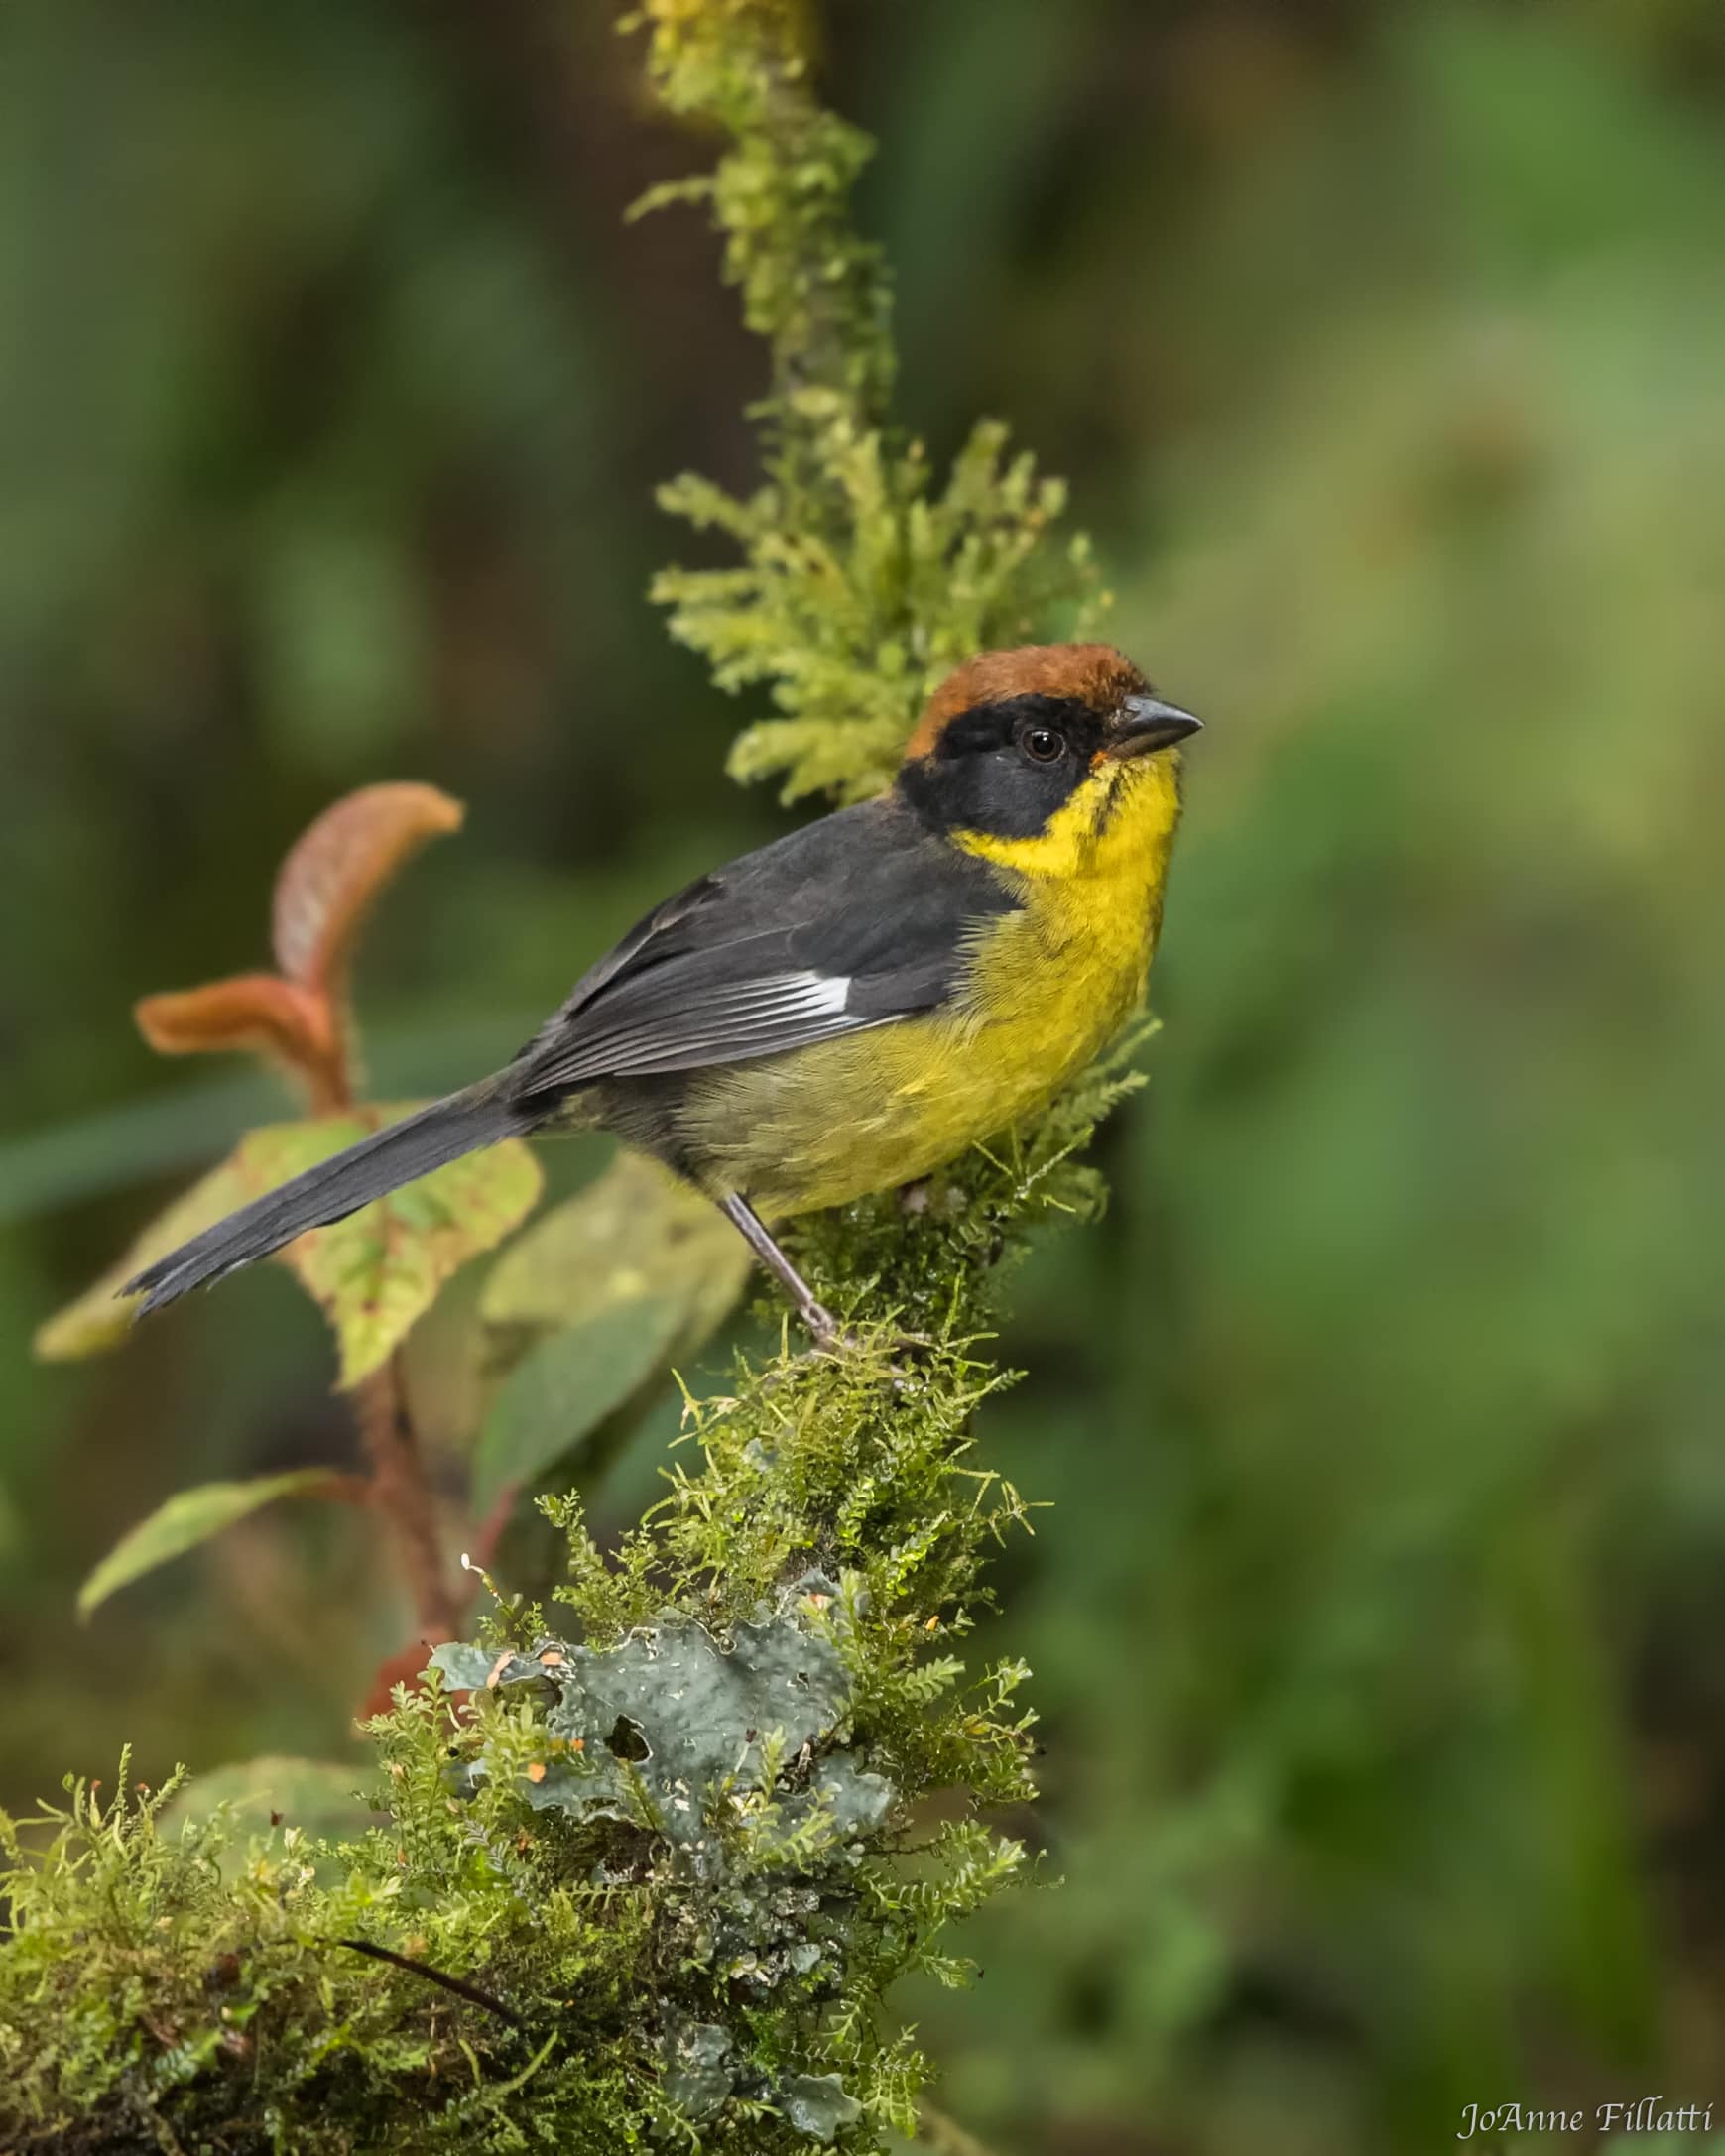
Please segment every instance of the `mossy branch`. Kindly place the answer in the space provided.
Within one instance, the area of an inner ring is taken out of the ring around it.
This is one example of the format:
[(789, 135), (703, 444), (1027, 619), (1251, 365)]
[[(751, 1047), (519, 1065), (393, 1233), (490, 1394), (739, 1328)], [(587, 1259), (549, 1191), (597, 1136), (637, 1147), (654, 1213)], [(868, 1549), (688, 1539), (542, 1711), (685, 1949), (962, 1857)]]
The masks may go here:
[[(808, 1226), (801, 1253), (851, 1334), (844, 1352), (739, 1360), (721, 1395), (687, 1398), (685, 1444), (660, 1504), (612, 1551), (593, 1542), (573, 1496), (545, 1507), (568, 1539), (567, 1577), (546, 1609), (499, 1591), (479, 1641), (440, 1646), (430, 1685), (370, 1725), (384, 1768), (373, 1802), (389, 1823), (339, 1843), (283, 1824), (247, 1846), (237, 1821), (169, 1823), (157, 1799), (72, 1788), (46, 1861), (28, 1861), (11, 1827), (13, 1928), (0, 1953), (0, 2107), (9, 2146), (138, 2146), (605, 2151), (654, 2145), (769, 2156), (821, 2143), (874, 2152), (890, 2130), (914, 2135), (927, 2067), (886, 2001), (908, 1972), (964, 1982), (944, 1930), (1023, 1873), (1026, 1852), (985, 1815), (1034, 1795), (1024, 1665), (966, 1661), (991, 1547), (1030, 1519), (1026, 1502), (977, 1453), (974, 1414), (1009, 1379), (983, 1354), (1001, 1269), (1044, 1220), (1093, 1214), (1102, 1190), (1076, 1158), (1097, 1119), (1136, 1081), (1124, 1064), (1094, 1072), (1037, 1125), (975, 1151), (907, 1201), (891, 1194)], [(760, 412), (768, 483), (746, 503), (685, 477), (666, 501), (735, 540), (744, 565), (662, 577), (674, 632), (705, 654), (728, 688), (769, 682), (780, 713), (743, 733), (732, 769), (849, 797), (880, 785), (929, 679), (980, 647), (1086, 622), (1100, 600), (1083, 540), (1054, 536), (1063, 498), (985, 421), (938, 487), (921, 448), (886, 427), (892, 360), (881, 259), (849, 230), (846, 199), (869, 146), (813, 98), (806, 10), (789, 0), (653, 0), (642, 14), (653, 74), (670, 107), (726, 131), (713, 180), (665, 191), (710, 202), (750, 323), (769, 341), (773, 386)]]

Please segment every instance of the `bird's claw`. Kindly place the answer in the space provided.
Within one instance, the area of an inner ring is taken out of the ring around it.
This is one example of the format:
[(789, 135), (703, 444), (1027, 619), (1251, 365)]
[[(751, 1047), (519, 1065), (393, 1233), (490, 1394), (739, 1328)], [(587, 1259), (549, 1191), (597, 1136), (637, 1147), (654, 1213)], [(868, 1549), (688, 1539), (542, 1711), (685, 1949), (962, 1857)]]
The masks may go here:
[(896, 1381), (907, 1379), (913, 1373), (901, 1363), (922, 1361), (937, 1344), (931, 1335), (894, 1332), (865, 1335), (845, 1326), (821, 1305), (814, 1302), (798, 1313), (813, 1340), (806, 1357), (855, 1354), (883, 1344), (891, 1347), (894, 1357), (887, 1374)]

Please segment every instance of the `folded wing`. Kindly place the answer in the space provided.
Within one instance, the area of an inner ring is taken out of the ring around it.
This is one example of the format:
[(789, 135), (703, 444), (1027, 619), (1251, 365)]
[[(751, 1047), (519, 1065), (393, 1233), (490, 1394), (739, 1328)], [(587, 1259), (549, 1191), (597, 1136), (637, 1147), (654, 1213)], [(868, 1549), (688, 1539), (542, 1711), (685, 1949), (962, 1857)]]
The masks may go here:
[(780, 1053), (927, 1011), (949, 995), (963, 968), (968, 937), (981, 920), (1013, 907), (1013, 897), (987, 867), (926, 832), (908, 809), (891, 797), (821, 820), (695, 884), (648, 916), (585, 978), (511, 1068), (510, 1091), (520, 1101), (605, 1079), (676, 1072)]

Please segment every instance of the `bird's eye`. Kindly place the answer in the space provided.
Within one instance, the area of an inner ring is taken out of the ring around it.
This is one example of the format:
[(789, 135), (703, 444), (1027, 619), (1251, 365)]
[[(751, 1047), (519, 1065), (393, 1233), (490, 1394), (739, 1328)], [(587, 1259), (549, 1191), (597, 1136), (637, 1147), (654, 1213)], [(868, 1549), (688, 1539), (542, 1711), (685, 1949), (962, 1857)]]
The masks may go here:
[(1047, 763), (1057, 760), (1066, 750), (1065, 735), (1051, 728), (1032, 728), (1025, 733), (1022, 744), (1025, 752), (1033, 761)]

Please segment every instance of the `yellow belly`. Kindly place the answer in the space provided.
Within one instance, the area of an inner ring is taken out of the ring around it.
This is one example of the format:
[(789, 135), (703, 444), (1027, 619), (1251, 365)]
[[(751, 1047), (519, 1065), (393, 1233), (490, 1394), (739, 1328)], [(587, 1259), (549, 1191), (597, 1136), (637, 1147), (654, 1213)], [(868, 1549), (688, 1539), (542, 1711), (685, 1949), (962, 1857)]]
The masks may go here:
[(1177, 806), (1171, 775), (1163, 786), (1134, 785), (1100, 833), (1082, 833), (1077, 851), (1048, 856), (1058, 832), (1028, 841), (968, 840), (1014, 882), (1023, 909), (996, 919), (979, 939), (958, 995), (941, 1010), (775, 1057), (714, 1070), (687, 1097), (678, 1123), (710, 1188), (740, 1191), (770, 1215), (812, 1211), (916, 1179), (1043, 1106), (1107, 1043), (1142, 999), (1160, 924), (1162, 889)]

